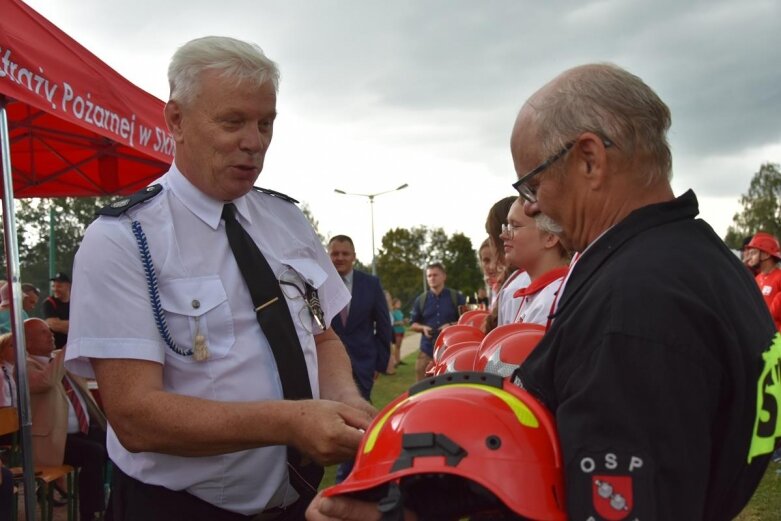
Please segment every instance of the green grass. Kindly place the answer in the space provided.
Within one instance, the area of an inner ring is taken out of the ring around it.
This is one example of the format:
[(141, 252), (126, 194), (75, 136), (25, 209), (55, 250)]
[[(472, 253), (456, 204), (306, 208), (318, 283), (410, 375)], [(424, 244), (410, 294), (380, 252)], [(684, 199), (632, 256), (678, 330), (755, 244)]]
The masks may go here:
[[(739, 521), (775, 521), (781, 519), (781, 464), (771, 462), (764, 477), (752, 499), (743, 511), (735, 520)], [(405, 391), (415, 382), (414, 365), (417, 354), (413, 353), (407, 356), (404, 360), (406, 364), (398, 367), (395, 375), (381, 375), (375, 383), (372, 394), (374, 405), (380, 410), (396, 397)], [(326, 472), (321, 485), (321, 489), (333, 484), (336, 470), (336, 466), (326, 467)]]
[(749, 503), (740, 515), (735, 519), (738, 521), (774, 521), (781, 518), (781, 464), (771, 462), (760, 485)]

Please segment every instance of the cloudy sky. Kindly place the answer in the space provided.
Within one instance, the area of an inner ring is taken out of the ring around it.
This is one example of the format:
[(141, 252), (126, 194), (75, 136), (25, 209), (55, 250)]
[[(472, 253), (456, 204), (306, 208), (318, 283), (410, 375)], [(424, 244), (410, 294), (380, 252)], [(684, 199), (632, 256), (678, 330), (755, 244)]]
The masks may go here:
[(334, 194), (334, 188), (362, 194), (378, 193), (408, 183), (410, 188), (377, 197), (374, 204), (376, 245), (388, 228), (424, 225), (467, 234), (476, 246), (484, 239), (483, 223), (488, 207), (499, 198), (512, 194), (513, 172), (508, 143), (516, 112), (529, 95), (565, 68), (589, 62), (615, 62), (643, 78), (670, 105), (674, 119), (670, 135), (674, 159), (673, 186), (677, 195), (692, 187), (700, 197), (701, 215), (723, 236), (754, 173), (765, 162), (781, 163), (781, 0), (653, 0), (551, 1), (513, 0), (223, 0), (219, 2), (200, 0), (28, 0), (29, 4), (133, 82), (162, 99), (167, 99), (166, 68), (174, 49), (190, 39), (210, 34), (227, 35), (255, 42), (280, 65), (282, 75), (274, 140), (258, 184), (287, 193), (309, 204), (325, 236), (344, 232), (354, 238), (360, 260), (371, 261), (370, 209), (367, 198)]

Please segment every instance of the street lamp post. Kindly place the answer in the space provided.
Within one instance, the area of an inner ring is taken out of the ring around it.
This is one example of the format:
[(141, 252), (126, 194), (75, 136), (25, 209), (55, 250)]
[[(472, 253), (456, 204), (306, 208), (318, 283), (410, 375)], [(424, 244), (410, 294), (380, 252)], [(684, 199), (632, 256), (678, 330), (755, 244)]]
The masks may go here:
[(372, 274), (376, 276), (375, 242), (374, 217), (374, 213), (373, 206), (375, 198), (381, 195), (401, 190), (408, 187), (407, 183), (406, 183), (394, 189), (372, 194), (352, 193), (347, 192), (340, 189), (333, 189), (336, 193), (344, 195), (352, 195), (366, 197), (368, 198), (370, 204), (371, 222), (372, 252)]

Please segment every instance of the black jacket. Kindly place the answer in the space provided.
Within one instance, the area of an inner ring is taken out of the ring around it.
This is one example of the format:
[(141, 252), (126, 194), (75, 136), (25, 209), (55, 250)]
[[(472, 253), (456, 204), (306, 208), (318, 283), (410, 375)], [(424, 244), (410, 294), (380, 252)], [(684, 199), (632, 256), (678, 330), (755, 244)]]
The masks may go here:
[[(517, 372), (521, 384), (537, 396), (555, 413), (566, 469), (568, 511), (572, 520), (608, 519), (684, 521), (732, 519), (746, 504), (764, 473), (770, 454), (761, 455), (747, 462), (758, 409), (758, 380), (765, 366), (762, 353), (768, 350), (776, 330), (753, 278), (705, 222), (695, 219), (698, 209), (695, 194), (690, 191), (675, 200), (638, 209), (592, 244), (576, 263), (559, 302), (552, 328)], [(777, 426), (776, 402), (770, 396), (759, 408), (773, 409), (771, 421)]]

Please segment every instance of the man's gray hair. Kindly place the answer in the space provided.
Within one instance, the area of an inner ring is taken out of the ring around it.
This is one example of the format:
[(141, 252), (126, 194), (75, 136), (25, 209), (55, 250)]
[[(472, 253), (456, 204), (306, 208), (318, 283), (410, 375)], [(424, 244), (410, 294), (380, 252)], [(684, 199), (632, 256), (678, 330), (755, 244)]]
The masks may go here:
[(208, 36), (189, 41), (178, 49), (172, 57), (168, 70), (168, 77), (170, 89), (170, 99), (183, 104), (191, 104), (197, 93), (199, 76), (203, 71), (212, 70), (221, 72), (221, 78), (233, 80), (237, 83), (251, 82), (259, 86), (271, 81), (276, 92), (278, 88), (279, 71), (275, 62), (267, 58), (259, 46), (229, 37)]
[(648, 167), (644, 171), (648, 184), (671, 177), (672, 159), (666, 134), (671, 124), (670, 110), (651, 88), (638, 77), (613, 64), (593, 64), (577, 67), (565, 72), (531, 99), (528, 104), (533, 110), (531, 116), (545, 155), (552, 155), (583, 132), (589, 131), (611, 141), (616, 148), (628, 157), (632, 157)]

